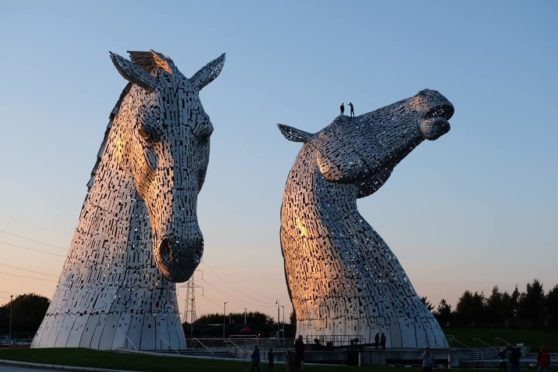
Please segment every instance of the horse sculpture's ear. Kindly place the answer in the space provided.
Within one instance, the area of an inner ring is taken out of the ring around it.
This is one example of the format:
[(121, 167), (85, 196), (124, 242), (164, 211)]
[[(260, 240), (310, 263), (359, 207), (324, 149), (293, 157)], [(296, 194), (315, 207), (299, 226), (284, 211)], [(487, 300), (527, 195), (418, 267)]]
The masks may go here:
[(290, 141), (297, 142), (307, 142), (312, 136), (312, 134), (283, 124), (278, 124), (279, 129), (285, 138)]
[(140, 67), (136, 65), (128, 60), (114, 53), (110, 52), (110, 57), (113, 63), (120, 74), (127, 80), (132, 83), (136, 84), (145, 89), (149, 91), (154, 91), (157, 85), (155, 78), (150, 75)]
[(209, 63), (203, 67), (190, 78), (190, 81), (197, 91), (199, 91), (219, 76), (223, 68), (225, 60), (225, 52), (221, 56)]

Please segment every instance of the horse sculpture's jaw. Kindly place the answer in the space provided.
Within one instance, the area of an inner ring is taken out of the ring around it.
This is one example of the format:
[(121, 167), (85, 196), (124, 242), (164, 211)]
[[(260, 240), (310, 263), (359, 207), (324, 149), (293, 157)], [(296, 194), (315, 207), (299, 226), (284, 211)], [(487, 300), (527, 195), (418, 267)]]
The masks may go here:
[(309, 342), (316, 338), (326, 342), (330, 340), (359, 338), (361, 343), (374, 343), (376, 333), (386, 333), (388, 348), (447, 347), (447, 342), (443, 332), (432, 315), (420, 300), (400, 264), (387, 245), (357, 211), (356, 198), (371, 194), (382, 186), (398, 163), (425, 139), (434, 140), (449, 130), (448, 120), (453, 113), (453, 106), (439, 92), (424, 90), (415, 96), (355, 118), (339, 117), (327, 127), (313, 135), (284, 126), (280, 128), (288, 140), (305, 142), (290, 172), (285, 189), (281, 211), (281, 245), (284, 258), (286, 279), (297, 320), (297, 333), (306, 337)]

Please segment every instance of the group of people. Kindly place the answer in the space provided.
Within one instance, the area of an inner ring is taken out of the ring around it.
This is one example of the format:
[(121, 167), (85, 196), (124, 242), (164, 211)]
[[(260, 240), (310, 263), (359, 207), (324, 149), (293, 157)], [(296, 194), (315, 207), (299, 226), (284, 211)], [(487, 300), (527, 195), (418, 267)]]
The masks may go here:
[[(520, 360), (522, 356), (520, 348), (516, 346), (508, 346), (508, 347), (500, 349), (496, 357), (500, 360), (500, 372), (508, 372), (508, 364), (509, 366), (509, 372), (519, 372)], [(537, 356), (538, 372), (548, 372), (551, 360), (550, 353), (546, 350), (544, 346), (541, 346), (540, 350)]]
[(384, 333), (382, 331), (380, 336), (380, 333), (376, 333), (375, 338), (374, 336), (375, 344), (375, 348), (378, 349), (380, 345), (383, 351), (384, 349), (385, 351), (386, 343), (386, 337)]
[[(295, 352), (295, 370), (300, 372), (303, 368), (304, 364), (304, 355), (305, 347), (304, 342), (302, 336), (299, 335), (294, 344)], [(256, 370), (261, 372), (260, 368), (260, 364), (261, 360), (260, 351), (257, 345), (255, 345), (251, 357), (252, 364), (251, 371), (253, 372)], [(274, 357), (273, 350), (274, 349), (270, 348), (267, 354), (268, 366), (268, 371), (273, 371), (274, 365)]]
[[(509, 346), (506, 348), (502, 348), (496, 356), (500, 361), (500, 372), (508, 372), (508, 362), (510, 368), (509, 372), (519, 372), (520, 359), (522, 355), (519, 347), (515, 346)], [(304, 364), (304, 356), (305, 346), (302, 336), (299, 335), (294, 344), (295, 352), (295, 357), (294, 364), (295, 371), (302, 371)], [(550, 354), (542, 345), (537, 357), (538, 367), (538, 372), (548, 372), (551, 359)], [(430, 348), (426, 347), (422, 355), (422, 364), (423, 372), (431, 372), (434, 364), (434, 359)], [(261, 360), (260, 353), (258, 346), (256, 345), (251, 355), (252, 365), (251, 371), (261, 371), (259, 365)], [(384, 332), (375, 334), (375, 345), (377, 350), (380, 344), (385, 351), (386, 339)], [(268, 366), (268, 371), (273, 371), (274, 363), (274, 358), (273, 349), (270, 348), (267, 354)]]
[[(349, 101), (350, 115), (352, 117), (354, 117), (354, 106), (351, 101), (350, 103)], [(343, 102), (340, 106), (340, 111), (341, 115), (344, 115), (345, 107)]]

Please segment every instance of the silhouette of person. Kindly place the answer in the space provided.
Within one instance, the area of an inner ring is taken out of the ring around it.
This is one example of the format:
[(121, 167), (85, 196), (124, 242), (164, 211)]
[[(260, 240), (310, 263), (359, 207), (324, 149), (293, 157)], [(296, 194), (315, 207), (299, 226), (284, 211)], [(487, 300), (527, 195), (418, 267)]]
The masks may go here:
[(376, 333), (374, 338), (375, 342), (375, 348), (377, 349), (379, 348), (380, 338), (380, 334), (378, 333)]
[(302, 336), (300, 334), (295, 342), (295, 351), (297, 371), (301, 371), (304, 367), (304, 355), (305, 347)]
[(497, 358), (500, 360), (499, 369), (500, 372), (507, 372), (507, 354), (509, 350), (509, 346), (508, 348), (505, 348), (501, 347), (496, 357)]
[(345, 109), (344, 104), (343, 102), (340, 106), (340, 109), (341, 115), (344, 115), (344, 111)]
[(429, 347), (426, 347), (423, 354), (422, 355), (422, 366), (423, 372), (432, 372), (433, 362), (433, 358), (430, 350)]
[(256, 369), (259, 371), (257, 372), (261, 372), (259, 365), (260, 361), (260, 352), (258, 346), (255, 346), (251, 356), (252, 364), (251, 372), (252, 370), (252, 372)]
[(382, 331), (380, 338), (380, 339), (382, 350), (385, 350), (386, 342), (386, 337), (384, 333)]
[(520, 350), (518, 346), (517, 346), (512, 347), (512, 348), (508, 358), (509, 363), (511, 372), (519, 372), (520, 364), (520, 359), (522, 355)]
[(273, 349), (270, 348), (268, 352), (268, 371), (272, 371), (274, 366), (274, 358)]
[(354, 107), (352, 103), (353, 102), (349, 102), (350, 112), (350, 116), (353, 117), (354, 117)]
[(542, 346), (541, 346), (540, 350), (537, 356), (538, 368), (538, 372), (545, 372), (549, 371), (550, 364), (551, 360), (551, 356), (549, 352)]

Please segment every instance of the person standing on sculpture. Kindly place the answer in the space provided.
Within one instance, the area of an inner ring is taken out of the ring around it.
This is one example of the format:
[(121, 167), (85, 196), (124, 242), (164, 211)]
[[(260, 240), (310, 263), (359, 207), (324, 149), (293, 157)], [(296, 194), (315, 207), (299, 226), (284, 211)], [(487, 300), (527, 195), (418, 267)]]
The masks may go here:
[(380, 334), (377, 332), (375, 335), (374, 339), (375, 341), (375, 345), (376, 351), (379, 347), (380, 339)]
[(295, 342), (295, 347), (296, 365), (297, 371), (301, 371), (303, 369), (304, 365), (304, 354), (305, 348), (302, 336), (300, 334)]
[(350, 112), (350, 116), (353, 117), (354, 117), (354, 107), (352, 103), (353, 102), (349, 102)]
[(261, 372), (259, 365), (260, 361), (260, 352), (258, 347), (257, 345), (255, 346), (251, 356), (252, 364), (251, 372), (252, 370), (252, 372), (256, 369), (260, 372)]
[(340, 106), (340, 114), (341, 116), (344, 115), (344, 111), (345, 109), (344, 104), (343, 102)]
[(386, 346), (386, 337), (384, 333), (382, 331), (380, 338), (380, 339), (382, 350), (385, 350)]

